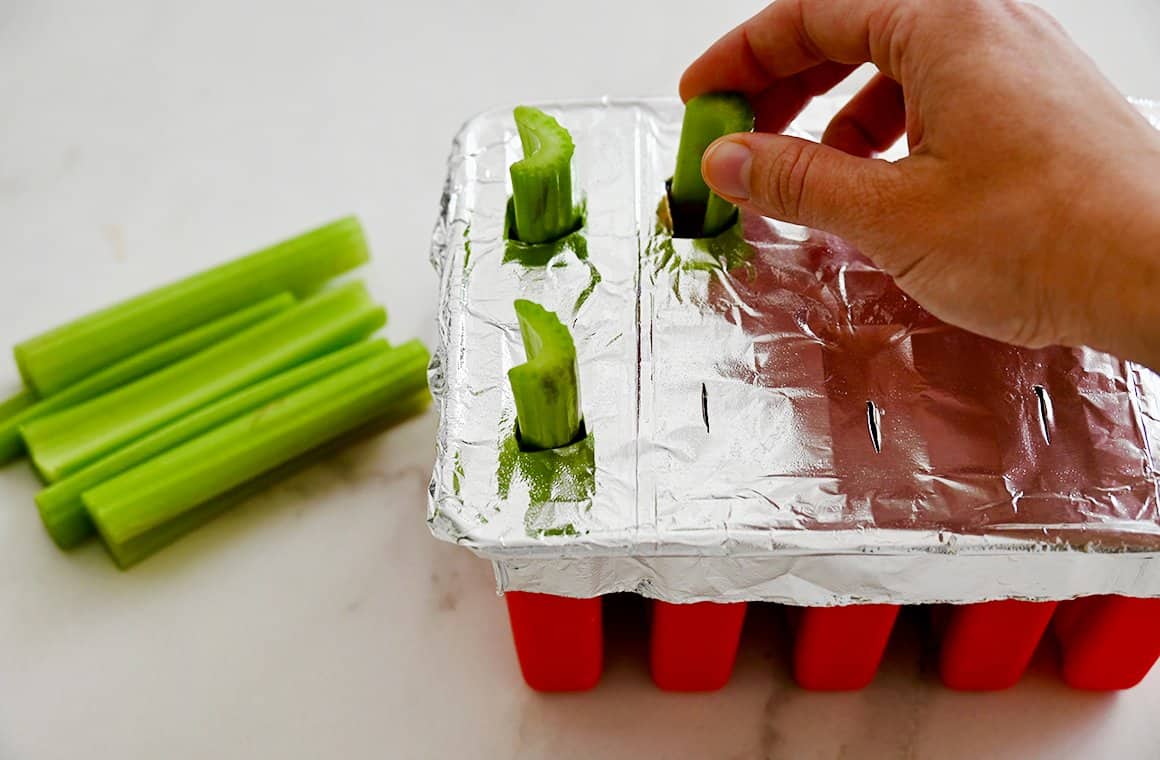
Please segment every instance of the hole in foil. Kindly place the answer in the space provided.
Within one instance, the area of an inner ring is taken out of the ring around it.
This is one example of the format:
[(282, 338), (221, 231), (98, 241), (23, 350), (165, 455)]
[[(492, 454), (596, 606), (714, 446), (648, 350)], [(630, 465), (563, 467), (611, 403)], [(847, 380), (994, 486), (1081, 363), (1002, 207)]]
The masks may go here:
[[(706, 205), (701, 203), (679, 203), (674, 201), (671, 194), (672, 179), (670, 177), (665, 184), (665, 200), (662, 211), (661, 219), (672, 232), (672, 237), (680, 239), (705, 239), (718, 236), (716, 235), (705, 236), (703, 227), (706, 210)], [(738, 219), (738, 213), (735, 209), (729, 222), (723, 229), (727, 230), (732, 227)]]
[(874, 449), (875, 453), (881, 453), (882, 448), (881, 431), (881, 410), (871, 399), (866, 402), (868, 430), (872, 445)]
[(507, 259), (520, 260), (530, 266), (542, 266), (548, 262), (568, 239), (582, 230), (586, 223), (587, 204), (582, 202), (574, 208), (575, 222), (569, 231), (557, 238), (539, 243), (528, 243), (520, 240), (516, 231), (514, 199), (509, 196), (507, 202), (504, 229), (504, 238), (507, 244)]
[(1040, 384), (1033, 387), (1037, 402), (1037, 407), (1040, 431), (1046, 444), (1051, 445), (1051, 433), (1054, 426), (1054, 416), (1052, 400), (1046, 388)]
[(552, 449), (544, 449), (532, 447), (526, 444), (523, 439), (520, 429), (518, 420), (516, 420), (514, 428), (514, 434), (519, 450), (524, 453), (535, 453), (545, 451), (561, 450), (569, 448), (587, 439), (588, 435), (585, 422), (581, 420), (577, 435), (568, 444)]

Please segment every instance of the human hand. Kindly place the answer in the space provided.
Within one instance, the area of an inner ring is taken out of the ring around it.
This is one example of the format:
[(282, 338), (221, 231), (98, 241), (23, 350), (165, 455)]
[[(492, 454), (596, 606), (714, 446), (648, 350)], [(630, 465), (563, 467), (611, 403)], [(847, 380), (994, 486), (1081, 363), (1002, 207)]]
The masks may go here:
[[(706, 150), (702, 170), (709, 185), (726, 199), (765, 215), (835, 233), (859, 247), (937, 318), (990, 337), (1027, 346), (1088, 345), (1160, 368), (1160, 133), (1135, 111), (1046, 13), (1033, 6), (1005, 0), (779, 0), (711, 46), (683, 75), (680, 93), (685, 100), (708, 91), (744, 91), (755, 109), (758, 132), (724, 137)], [(812, 97), (829, 90), (863, 62), (872, 62), (880, 71), (833, 119), (820, 144), (779, 135)], [(871, 157), (906, 134), (910, 156), (893, 163)]]

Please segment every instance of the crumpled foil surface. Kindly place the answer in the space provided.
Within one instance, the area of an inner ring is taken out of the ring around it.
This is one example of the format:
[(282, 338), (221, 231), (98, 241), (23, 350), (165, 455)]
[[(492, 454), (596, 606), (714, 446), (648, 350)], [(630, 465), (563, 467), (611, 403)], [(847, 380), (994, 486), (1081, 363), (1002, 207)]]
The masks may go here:
[[(486, 113), (469, 121), (455, 140), (431, 257), (440, 279), (439, 338), (429, 376), (441, 418), (427, 520), (434, 534), (494, 561), (499, 588), (582, 597), (628, 590), (668, 601), (766, 601), (815, 606), (852, 603), (964, 603), (1002, 598), (1061, 599), (1101, 592), (1160, 597), (1160, 505), (1155, 441), (1160, 440), (1160, 378), (1148, 369), (1088, 349), (1016, 349), (949, 327), (928, 314), (858, 252), (833, 236), (746, 214), (734, 229), (711, 241), (673, 240), (661, 222), (666, 179), (672, 174), (683, 109), (676, 99), (560, 103), (542, 106), (570, 129), (575, 140), (574, 181), (587, 209), (582, 231), (552, 247), (520, 247), (504, 238), (509, 165), (523, 155), (509, 108)], [(538, 301), (571, 326), (577, 345), (588, 439), (565, 450), (525, 455), (514, 442), (515, 411), (505, 372), (525, 359), (512, 303), (517, 297)], [(817, 139), (841, 101), (821, 97), (793, 124), (792, 133)], [(1160, 128), (1160, 104), (1136, 101), (1141, 110)]]

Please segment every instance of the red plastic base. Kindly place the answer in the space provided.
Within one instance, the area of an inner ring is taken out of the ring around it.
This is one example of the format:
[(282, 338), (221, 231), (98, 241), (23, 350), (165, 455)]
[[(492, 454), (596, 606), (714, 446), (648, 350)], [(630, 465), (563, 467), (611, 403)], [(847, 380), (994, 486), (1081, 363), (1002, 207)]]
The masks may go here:
[(1160, 599), (1145, 599), (1106, 595), (1061, 602), (1053, 627), (1062, 649), (1062, 675), (1065, 682), (1075, 688), (1094, 690), (1117, 690), (1131, 688), (1143, 679), (1160, 656)]
[(526, 592), (509, 592), (505, 594), (516, 650), (524, 679), (532, 689), (549, 692), (580, 691), (593, 688), (600, 679), (603, 663), (602, 598), (580, 599)]
[[(1034, 603), (1010, 600), (931, 609), (941, 639), (940, 675), (947, 687), (965, 690), (988, 690), (1008, 688), (1018, 682), (1049, 623), (1062, 647), (1062, 677), (1071, 687), (1094, 690), (1128, 689), (1141, 681), (1160, 657), (1160, 599), (1099, 596), (1058, 603)], [(523, 677), (532, 689), (551, 692), (588, 690), (599, 682), (603, 663), (602, 600), (569, 598), (525, 592), (507, 592), (506, 601)], [(900, 608), (892, 605), (858, 605), (828, 608), (791, 608), (797, 623), (792, 671), (798, 684), (809, 690), (853, 690), (867, 686), (875, 675)], [(659, 688), (674, 691), (711, 691), (725, 686), (732, 673), (748, 605), (705, 603), (682, 605), (654, 602), (650, 653), (652, 677)]]
[(863, 688), (871, 682), (878, 668), (899, 610), (897, 605), (854, 605), (853, 606), (803, 609), (797, 630), (794, 654), (794, 678), (802, 688), (816, 690), (853, 690)]
[(941, 644), (940, 659), (940, 677), (947, 687), (962, 690), (999, 690), (1014, 686), (1025, 671), (1046, 629), (1057, 606), (1056, 602), (1035, 603), (1016, 600), (1005, 600), (952, 607)]
[(711, 691), (724, 687), (731, 676), (747, 607), (746, 603), (726, 604), (711, 603), (673, 604), (657, 601), (653, 605), (650, 652), (652, 678), (659, 688), (671, 691)]

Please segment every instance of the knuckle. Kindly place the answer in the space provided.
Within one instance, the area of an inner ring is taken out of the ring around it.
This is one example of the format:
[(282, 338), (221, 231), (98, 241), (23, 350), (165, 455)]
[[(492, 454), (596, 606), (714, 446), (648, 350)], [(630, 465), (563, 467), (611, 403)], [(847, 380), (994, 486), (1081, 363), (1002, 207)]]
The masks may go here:
[(1008, 335), (999, 337), (1006, 342), (1034, 349), (1040, 349), (1051, 345), (1055, 342), (1051, 337), (1055, 332), (1050, 326), (1051, 321), (1047, 315), (1042, 305), (1035, 304), (1008, 322)]
[(1024, 17), (1040, 27), (1061, 33), (1065, 32), (1064, 28), (1060, 22), (1050, 13), (1041, 7), (1031, 2), (1020, 2), (1018, 8)]
[(897, 0), (896, 2), (883, 4), (870, 15), (868, 24), (870, 57), (882, 70), (895, 77), (901, 74), (901, 53), (907, 49), (919, 14), (909, 0)]

